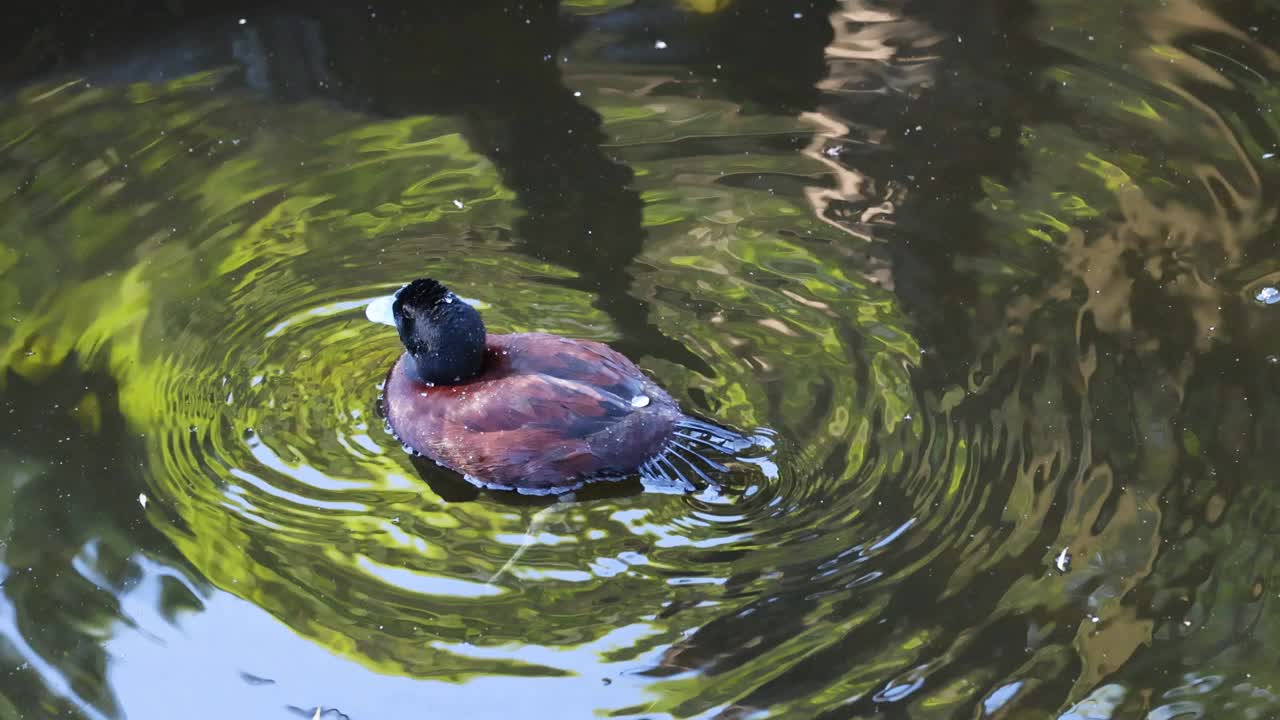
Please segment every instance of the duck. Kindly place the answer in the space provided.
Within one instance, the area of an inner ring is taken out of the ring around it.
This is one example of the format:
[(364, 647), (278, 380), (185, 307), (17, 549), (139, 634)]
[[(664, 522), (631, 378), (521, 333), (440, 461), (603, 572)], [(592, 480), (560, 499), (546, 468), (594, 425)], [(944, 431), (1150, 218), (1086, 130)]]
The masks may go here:
[(687, 492), (696, 489), (695, 480), (716, 487), (708, 472), (726, 472), (728, 467), (707, 456), (716, 452), (729, 454), (752, 443), (736, 432), (684, 413), (673, 397), (629, 359), (604, 343), (540, 332), (489, 333), (477, 308), (434, 278), (415, 279), (388, 296), (375, 299), (366, 306), (366, 317), (375, 322), (395, 327), (403, 350), (384, 377), (381, 406), (389, 431), (409, 451), (457, 473), (477, 487), (536, 495), (569, 493), (591, 482), (636, 476)]

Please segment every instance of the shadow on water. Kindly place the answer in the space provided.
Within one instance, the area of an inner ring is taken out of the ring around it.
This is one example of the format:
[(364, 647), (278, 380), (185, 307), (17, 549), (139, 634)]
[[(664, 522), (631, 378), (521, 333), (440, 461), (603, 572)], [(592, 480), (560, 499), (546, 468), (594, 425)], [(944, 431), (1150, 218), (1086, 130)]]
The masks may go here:
[[(444, 469), (427, 458), (414, 455), (410, 461), (421, 478), (442, 501), (451, 503), (470, 502), (483, 497), (491, 501), (514, 506), (527, 506), (542, 507), (551, 506), (567, 500), (552, 496), (525, 495), (511, 492), (486, 490), (469, 483), (456, 473)], [(618, 499), (637, 495), (645, 490), (638, 477), (614, 481), (591, 483), (575, 491), (572, 495), (572, 501), (581, 502), (604, 499)]]
[(74, 356), (39, 377), (27, 378), (8, 372), (0, 405), (6, 417), (24, 420), (10, 423), (0, 446), (5, 479), (0, 487), (6, 496), (0, 519), (0, 591), (3, 595), (0, 629), (6, 647), (0, 709), (17, 718), (37, 707), (55, 717), (113, 717), (121, 714), (111, 688), (104, 683), (110, 659), (102, 641), (119, 625), (135, 621), (123, 613), (118, 599), (132, 592), (157, 564), (168, 569), (156, 579), (160, 587), (156, 611), (171, 622), (183, 614), (202, 611), (202, 582), (147, 517), (147, 506), (138, 500), (147, 490), (136, 470), (144, 455), (119, 412), (114, 381), (101, 375), (85, 374)]

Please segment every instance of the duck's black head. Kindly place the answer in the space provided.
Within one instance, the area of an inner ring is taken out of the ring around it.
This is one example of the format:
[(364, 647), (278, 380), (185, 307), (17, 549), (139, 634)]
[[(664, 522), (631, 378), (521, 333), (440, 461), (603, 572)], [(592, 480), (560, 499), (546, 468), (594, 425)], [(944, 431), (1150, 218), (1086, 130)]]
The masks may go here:
[(401, 341), (409, 355), (404, 368), (419, 382), (438, 385), (466, 382), (480, 373), (484, 364), (486, 329), (478, 311), (439, 282), (428, 278), (422, 278), (413, 281), (397, 292), (392, 307), (392, 313)]

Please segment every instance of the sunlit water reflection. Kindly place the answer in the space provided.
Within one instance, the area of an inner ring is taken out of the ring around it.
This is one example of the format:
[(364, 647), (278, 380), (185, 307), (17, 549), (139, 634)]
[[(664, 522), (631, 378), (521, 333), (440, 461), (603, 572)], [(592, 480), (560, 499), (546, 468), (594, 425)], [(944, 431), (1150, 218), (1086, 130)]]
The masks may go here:
[[(1260, 251), (1275, 215), (1258, 163), (1275, 143), (1267, 80), (1280, 62), (1241, 30), (1194, 7), (1151, 8), (1119, 26), (1103, 11), (1048, 9), (1012, 30), (1041, 38), (1026, 77), (1011, 79), (955, 16), (848, 4), (832, 13), (822, 104), (808, 112), (757, 111), (686, 55), (673, 64), (621, 65), (594, 33), (561, 68), (565, 89), (601, 116), (602, 154), (635, 174), (626, 187), (644, 202), (633, 229), (567, 221), (554, 239), (520, 168), (501, 167), (503, 135), (468, 113), (379, 118), (322, 101), (268, 102), (232, 70), (126, 86), (57, 81), (25, 87), (1, 109), (0, 304), (8, 413), (42, 413), (5, 456), (13, 489), (0, 624), (15, 677), (47, 688), (4, 695), (17, 711), (53, 703), (73, 717), (311, 716), (317, 706), (355, 718), (415, 714), (558, 717), (751, 717), (996, 716), (1003, 712), (1088, 717), (1276, 708), (1249, 637), (1265, 626), (1274, 502), (1264, 486), (1267, 429), (1275, 430), (1273, 343), (1259, 292), (1280, 277)], [(400, 348), (393, 333), (364, 319), (364, 303), (428, 272), (482, 306), (491, 331), (544, 331), (616, 343), (697, 415), (769, 438), (770, 451), (736, 466), (719, 493), (676, 496), (609, 488), (560, 505), (471, 491), (448, 473), (411, 460), (379, 417), (379, 386)], [(626, 13), (595, 21), (601, 32), (628, 32)], [(572, 205), (588, 190), (547, 189)], [(36, 550), (43, 522), (56, 550)]]

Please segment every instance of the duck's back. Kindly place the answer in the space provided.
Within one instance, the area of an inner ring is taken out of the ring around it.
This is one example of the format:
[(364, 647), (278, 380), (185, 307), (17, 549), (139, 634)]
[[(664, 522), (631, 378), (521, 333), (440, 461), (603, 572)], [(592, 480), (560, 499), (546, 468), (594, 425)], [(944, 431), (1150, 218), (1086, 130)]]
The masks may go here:
[(457, 385), (425, 386), (408, 377), (402, 357), (392, 368), (385, 389), (388, 422), (398, 438), (410, 448), (483, 484), (536, 491), (551, 491), (574, 486), (595, 477), (628, 473), (662, 450), (681, 414), (673, 400), (625, 357), (603, 344), (538, 333), (487, 336), (486, 368), (476, 379)]

